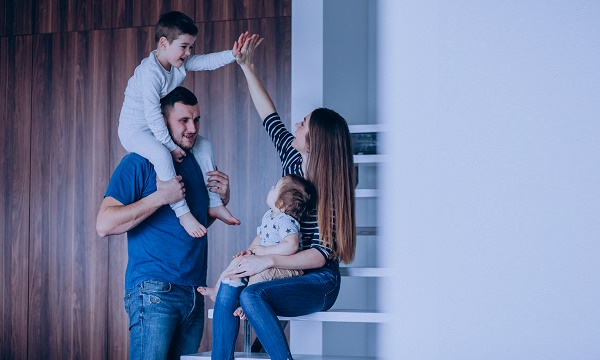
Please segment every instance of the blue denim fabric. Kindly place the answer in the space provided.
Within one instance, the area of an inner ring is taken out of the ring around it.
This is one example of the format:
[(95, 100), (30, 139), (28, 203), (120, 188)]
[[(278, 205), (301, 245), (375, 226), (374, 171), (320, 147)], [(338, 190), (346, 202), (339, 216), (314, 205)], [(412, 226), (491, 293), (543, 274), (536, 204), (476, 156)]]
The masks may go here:
[(204, 300), (202, 295), (198, 294), (193, 286), (181, 286), (159, 281), (148, 280), (127, 291), (124, 299), (125, 309), (129, 316), (130, 322), (130, 360), (163, 359), (179, 360), (181, 355), (197, 353), (203, 333), (204, 323)]
[(299, 316), (330, 309), (336, 301), (340, 289), (341, 279), (339, 272), (339, 264), (329, 261), (324, 267), (308, 271), (304, 276), (273, 280), (248, 286), (233, 287), (222, 283), (219, 289), (215, 305), (213, 317), (213, 336), (212, 359), (217, 360), (233, 359), (236, 338), (238, 333), (240, 323), (239, 319), (232, 314), (237, 307), (241, 306), (257, 335), (270, 357), (275, 360), (292, 359), (289, 347), (277, 316)]

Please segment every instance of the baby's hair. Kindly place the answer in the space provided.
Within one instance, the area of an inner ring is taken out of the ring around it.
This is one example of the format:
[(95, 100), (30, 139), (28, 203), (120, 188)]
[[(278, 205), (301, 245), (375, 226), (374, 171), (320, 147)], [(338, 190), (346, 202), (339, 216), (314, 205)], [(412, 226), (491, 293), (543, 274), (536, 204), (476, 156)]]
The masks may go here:
[(192, 106), (198, 103), (197, 97), (188, 89), (182, 86), (178, 86), (168, 94), (160, 100), (161, 107), (161, 111), (164, 116), (168, 118), (170, 112), (173, 108), (176, 103), (180, 102), (186, 105)]
[(168, 41), (170, 43), (181, 35), (187, 34), (195, 37), (198, 33), (198, 29), (191, 18), (184, 14), (178, 11), (171, 11), (160, 16), (158, 21), (155, 26), (155, 41), (158, 43), (161, 37), (165, 37)]
[(282, 178), (283, 182), (281, 186), (279, 195), (275, 203), (277, 207), (281, 209), (285, 213), (291, 216), (299, 222), (305, 212), (313, 208), (316, 203), (316, 190), (314, 186), (311, 182), (300, 176), (294, 174), (290, 174)]

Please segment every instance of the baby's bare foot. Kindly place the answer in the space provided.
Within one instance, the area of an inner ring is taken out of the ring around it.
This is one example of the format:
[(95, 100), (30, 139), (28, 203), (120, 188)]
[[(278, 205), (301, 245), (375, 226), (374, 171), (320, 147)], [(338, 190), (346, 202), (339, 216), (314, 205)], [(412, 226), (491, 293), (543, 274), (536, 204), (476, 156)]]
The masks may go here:
[(198, 287), (197, 290), (200, 293), (205, 296), (208, 296), (213, 302), (217, 299), (216, 298), (217, 293), (216, 288), (210, 287)]
[(209, 208), (208, 214), (212, 217), (218, 219), (229, 225), (240, 225), (241, 222), (230, 213), (230, 212), (225, 206), (221, 205), (222, 206), (213, 207)]
[(185, 229), (190, 236), (197, 238), (201, 237), (207, 233), (206, 228), (196, 220), (196, 218), (189, 212), (182, 215), (179, 219), (180, 223)]
[(246, 316), (241, 307), (239, 307), (234, 311), (233, 315), (236, 316), (240, 317), (240, 319), (245, 320), (246, 318)]

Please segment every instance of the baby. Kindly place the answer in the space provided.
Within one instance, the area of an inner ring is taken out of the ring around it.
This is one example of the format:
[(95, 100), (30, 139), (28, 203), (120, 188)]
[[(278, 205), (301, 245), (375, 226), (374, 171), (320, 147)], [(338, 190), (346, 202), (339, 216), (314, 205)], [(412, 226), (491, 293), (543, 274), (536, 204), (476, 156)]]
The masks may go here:
[(299, 276), (303, 275), (303, 271), (272, 268), (242, 280), (226, 277), (227, 272), (236, 267), (245, 255), (267, 255), (271, 254), (292, 255), (298, 251), (300, 238), (300, 227), (299, 222), (302, 215), (316, 204), (316, 191), (313, 185), (307, 180), (297, 175), (287, 175), (279, 180), (270, 190), (267, 195), (266, 202), (270, 209), (264, 214), (261, 224), (257, 229), (257, 234), (247, 249), (236, 254), (228, 267), (222, 274), (214, 287), (199, 287), (197, 291), (215, 301), (220, 283), (225, 283), (235, 287), (254, 284), (254, 283), (288, 277)]

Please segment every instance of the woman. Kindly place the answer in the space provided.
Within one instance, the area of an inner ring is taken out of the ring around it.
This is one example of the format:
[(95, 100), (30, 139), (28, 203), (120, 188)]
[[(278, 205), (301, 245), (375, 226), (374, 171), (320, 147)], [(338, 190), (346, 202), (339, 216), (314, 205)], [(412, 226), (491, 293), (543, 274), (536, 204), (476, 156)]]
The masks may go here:
[(350, 263), (353, 259), (356, 245), (355, 201), (355, 175), (351, 139), (346, 121), (334, 111), (321, 108), (315, 110), (296, 125), (296, 137), (286, 130), (277, 113), (271, 99), (258, 77), (253, 65), (254, 50), (262, 40), (255, 35), (246, 41), (237, 60), (247, 80), (251, 96), (257, 111), (274, 143), (282, 161), (284, 176), (292, 173), (304, 176), (316, 186), (318, 197), (317, 210), (303, 217), (301, 224), (302, 240), (302, 250), (293, 255), (246, 256), (230, 274), (239, 277), (251, 276), (269, 268), (279, 268), (293, 270), (305, 270), (305, 276), (281, 279), (260, 283), (247, 287), (222, 284), (217, 295), (213, 319), (213, 340), (212, 359), (233, 359), (235, 343), (239, 328), (239, 317), (248, 319), (271, 359), (292, 359), (291, 353), (277, 316), (293, 317), (330, 309), (337, 299), (341, 281), (338, 262)]

